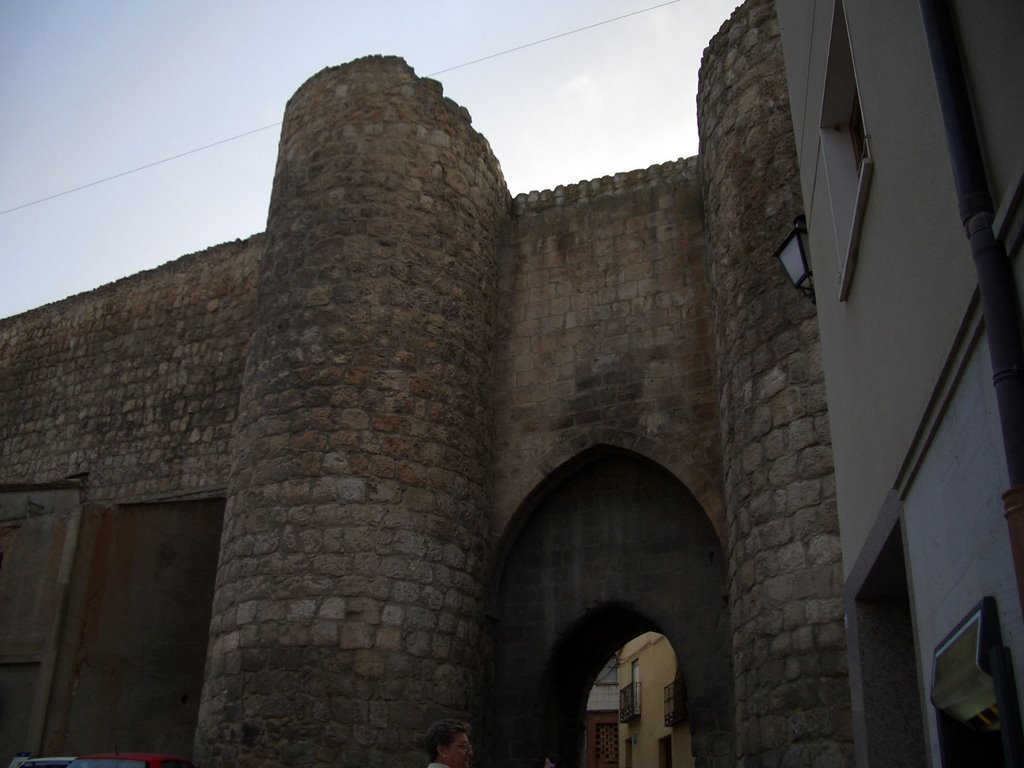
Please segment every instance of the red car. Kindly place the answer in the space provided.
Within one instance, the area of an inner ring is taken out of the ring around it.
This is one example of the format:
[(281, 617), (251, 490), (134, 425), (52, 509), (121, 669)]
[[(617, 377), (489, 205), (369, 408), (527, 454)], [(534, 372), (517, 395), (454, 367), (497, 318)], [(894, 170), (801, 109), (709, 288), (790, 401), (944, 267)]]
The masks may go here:
[(195, 768), (192, 762), (179, 756), (145, 753), (109, 753), (79, 756), (69, 764), (68, 768)]

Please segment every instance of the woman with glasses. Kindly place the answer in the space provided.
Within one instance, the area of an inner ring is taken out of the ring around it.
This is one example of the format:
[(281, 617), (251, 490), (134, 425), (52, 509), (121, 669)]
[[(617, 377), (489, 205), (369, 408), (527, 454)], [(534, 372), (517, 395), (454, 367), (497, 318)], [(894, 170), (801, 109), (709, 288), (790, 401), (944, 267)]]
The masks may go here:
[(438, 721), (431, 725), (425, 738), (425, 745), (431, 762), (428, 768), (469, 768), (470, 761), (473, 756), (473, 750), (470, 740), (470, 728), (468, 724), (459, 720), (448, 719)]

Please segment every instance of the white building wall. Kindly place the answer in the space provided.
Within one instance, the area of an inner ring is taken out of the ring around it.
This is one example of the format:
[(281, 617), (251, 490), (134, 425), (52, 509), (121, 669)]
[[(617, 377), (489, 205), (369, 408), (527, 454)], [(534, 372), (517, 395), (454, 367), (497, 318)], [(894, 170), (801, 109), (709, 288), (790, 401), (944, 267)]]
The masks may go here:
[[(1006, 526), (999, 491), (1008, 487), (988, 352), (983, 337), (968, 359), (967, 366), (904, 501), (905, 539), (924, 701), (928, 702), (931, 690), (932, 656), (936, 646), (987, 594), (997, 599), (1003, 642), (1013, 653), (1018, 690), (1024, 689), (1024, 634)], [(935, 710), (929, 706), (925, 709), (933, 764), (939, 765)]]
[[(1012, 653), (1018, 692), (1024, 691), (1024, 631), (1001, 496), (1009, 487), (988, 350), (975, 305), (977, 280), (968, 243), (960, 224), (949, 153), (918, 2), (844, 0), (859, 97), (874, 164), (851, 289), (843, 301), (837, 294), (837, 255), (822, 147), (822, 111), (835, 0), (801, 3), (777, 0), (814, 275), (836, 469), (838, 508), (847, 589), (854, 601), (890, 523), (890, 499), (897, 499), (910, 595), (910, 613), (930, 765), (939, 766), (936, 720), (930, 701), (933, 653), (937, 644), (988, 594), (997, 600), (1003, 640)], [(1024, 119), (1024, 88), (1020, 87), (1024, 10), (1016, 0), (951, 0), (996, 213), (996, 232), (1015, 261), (1018, 296), (1024, 294), (1024, 271), (1020, 267), (1024, 210), (1024, 147), (1019, 138)], [(848, 637), (856, 655), (857, 635)]]

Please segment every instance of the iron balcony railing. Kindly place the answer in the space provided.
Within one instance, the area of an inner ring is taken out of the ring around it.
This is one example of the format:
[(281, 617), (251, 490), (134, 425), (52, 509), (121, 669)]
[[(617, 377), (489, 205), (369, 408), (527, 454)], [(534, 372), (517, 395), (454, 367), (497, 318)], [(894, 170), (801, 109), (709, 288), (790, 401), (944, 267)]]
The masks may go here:
[(620, 722), (628, 722), (640, 716), (640, 696), (641, 686), (640, 682), (633, 682), (628, 684), (619, 691), (619, 710)]
[(686, 704), (686, 695), (685, 688), (682, 681), (675, 681), (664, 687), (664, 721), (666, 726), (671, 726), (685, 721), (687, 717)]

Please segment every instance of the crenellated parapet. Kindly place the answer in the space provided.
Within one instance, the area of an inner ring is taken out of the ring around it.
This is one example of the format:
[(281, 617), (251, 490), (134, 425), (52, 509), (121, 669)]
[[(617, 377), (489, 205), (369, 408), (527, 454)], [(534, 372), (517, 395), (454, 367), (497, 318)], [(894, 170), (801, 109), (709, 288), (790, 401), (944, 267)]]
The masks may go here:
[(648, 168), (618, 173), (567, 185), (558, 185), (556, 189), (517, 194), (513, 200), (513, 213), (518, 216), (538, 213), (553, 207), (561, 207), (594, 201), (604, 198), (639, 191), (654, 189), (670, 184), (699, 182), (699, 164), (697, 156), (649, 166)]

